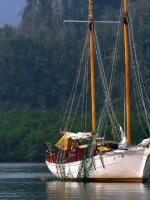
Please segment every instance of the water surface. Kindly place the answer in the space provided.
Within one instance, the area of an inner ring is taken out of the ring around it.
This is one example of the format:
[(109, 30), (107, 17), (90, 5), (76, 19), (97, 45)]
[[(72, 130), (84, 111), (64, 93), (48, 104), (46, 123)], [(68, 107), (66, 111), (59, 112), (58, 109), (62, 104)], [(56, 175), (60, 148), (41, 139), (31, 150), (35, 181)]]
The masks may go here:
[[(45, 164), (21, 163), (23, 164), (17, 163), (14, 164), (10, 163), (5, 164), (0, 164), (0, 200), (32, 200), (36, 199), (43, 200), (48, 200), (59, 199), (66, 200), (70, 199), (72, 200), (76, 199), (87, 200), (94, 200), (98, 199), (103, 200), (133, 200), (131, 199), (140, 200), (150, 200), (150, 183), (145, 184), (133, 183), (128, 184), (126, 183), (93, 183), (71, 182), (65, 182), (59, 181), (53, 177), (53, 175), (49, 173)], [(48, 181), (40, 181), (44, 177), (50, 178)]]

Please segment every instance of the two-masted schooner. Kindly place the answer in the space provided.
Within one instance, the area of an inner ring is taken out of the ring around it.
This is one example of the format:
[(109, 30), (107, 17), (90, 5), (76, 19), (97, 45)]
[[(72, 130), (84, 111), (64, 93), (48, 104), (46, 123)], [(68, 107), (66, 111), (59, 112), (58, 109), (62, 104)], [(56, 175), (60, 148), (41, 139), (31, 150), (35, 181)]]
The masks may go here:
[[(123, 18), (124, 27), (125, 71), (125, 118), (126, 130), (123, 130), (117, 121), (111, 101), (111, 87), (106, 78), (104, 69), (102, 65), (102, 58), (98, 58), (97, 64), (101, 65), (100, 70), (101, 76), (103, 80), (103, 86), (105, 99), (104, 100), (104, 107), (102, 110), (102, 114), (97, 124), (96, 111), (95, 66), (95, 48), (97, 53), (99, 51), (99, 47), (97, 43), (97, 37), (94, 24), (101, 21), (95, 21), (93, 13), (93, 0), (89, 0), (89, 15), (88, 20), (83, 22), (88, 23), (88, 34), (87, 45), (89, 48), (90, 72), (91, 107), (92, 119), (92, 126), (89, 132), (84, 131), (82, 132), (74, 133), (68, 130), (68, 126), (62, 133), (62, 138), (54, 145), (57, 150), (53, 150), (49, 144), (46, 155), (46, 163), (49, 169), (55, 176), (64, 180), (96, 181), (105, 182), (109, 181), (114, 182), (142, 182), (150, 176), (150, 138), (143, 140), (140, 144), (132, 146), (131, 143), (131, 122), (130, 99), (130, 58), (129, 54), (130, 44), (134, 42), (132, 38), (132, 32), (130, 32), (130, 23), (129, 6), (128, 0), (123, 0), (123, 17), (121, 9), (121, 18)], [(102, 119), (105, 112), (107, 113), (114, 129), (118, 129), (118, 134), (120, 138), (119, 142), (106, 140), (105, 136), (99, 136), (100, 128), (102, 125)], [(149, 126), (149, 118), (146, 119)], [(139, 88), (141, 83), (138, 80)], [(73, 89), (76, 90), (76, 83)], [(131, 52), (134, 54), (135, 49)], [(143, 94), (141, 90), (139, 91)], [(118, 26), (120, 26), (120, 22)], [(145, 111), (147, 113), (146, 108)]]

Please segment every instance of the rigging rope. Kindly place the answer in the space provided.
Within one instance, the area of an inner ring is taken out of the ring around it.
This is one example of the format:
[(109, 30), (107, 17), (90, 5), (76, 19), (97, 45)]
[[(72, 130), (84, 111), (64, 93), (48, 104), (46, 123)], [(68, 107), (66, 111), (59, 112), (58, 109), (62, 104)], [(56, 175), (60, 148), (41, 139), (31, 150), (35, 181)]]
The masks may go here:
[[(100, 50), (97, 37), (96, 32), (95, 30), (95, 36), (96, 52), (97, 58), (100, 74), (103, 86), (104, 93), (105, 97), (105, 102), (104, 107), (107, 109), (107, 113), (109, 116), (112, 127), (114, 127), (115, 130), (118, 135), (119, 135), (118, 132), (116, 125), (119, 125), (115, 116), (112, 104), (110, 95), (109, 86), (108, 86), (106, 77), (103, 65), (103, 63)], [(112, 117), (111, 115), (112, 113)]]
[[(137, 57), (135, 43), (133, 29), (132, 20), (131, 11), (131, 7), (129, 2), (129, 17), (128, 21), (129, 25), (129, 41), (130, 45), (131, 59), (132, 64), (131, 67), (133, 74), (133, 75), (135, 78), (134, 80), (135, 86), (134, 90), (135, 98), (139, 99), (138, 100), (136, 103), (138, 115), (142, 128), (144, 131), (140, 117), (140, 115), (138, 105), (138, 101), (139, 103), (140, 108), (141, 106), (141, 111), (144, 119), (146, 123), (150, 134), (150, 124), (149, 119), (150, 121), (150, 115), (148, 113), (146, 106), (144, 98), (144, 95), (145, 94), (148, 104), (147, 106), (150, 106), (150, 101), (149, 101), (145, 86), (144, 85), (143, 79), (141, 74), (140, 69), (139, 63)], [(143, 89), (145, 91), (143, 95)], [(136, 92), (135, 90), (136, 88)]]
[[(112, 90), (113, 80), (115, 72), (116, 61), (117, 61), (116, 57), (118, 50), (118, 45), (120, 37), (121, 29), (121, 23), (119, 23), (118, 28), (116, 39), (116, 43), (114, 52), (114, 56), (112, 66), (111, 76), (110, 79), (109, 86), (108, 86), (106, 77), (105, 72), (103, 65), (103, 61), (102, 60), (100, 48), (98, 42), (96, 31), (96, 28), (95, 31), (95, 42), (97, 58), (100, 72), (100, 75), (102, 80), (104, 93), (105, 95), (105, 102), (103, 110), (99, 121), (98, 128), (98, 132), (101, 126), (103, 117), (101, 117), (105, 114), (106, 116), (105, 109), (106, 107), (107, 111), (107, 112), (109, 116), (112, 126), (113, 127), (114, 127), (116, 132), (118, 136), (118, 138), (120, 138), (118, 133), (117, 126), (120, 127), (120, 124), (119, 124), (115, 115), (114, 108), (113, 108), (110, 95)], [(119, 17), (119, 21), (121, 22), (122, 16), (122, 3), (121, 6)], [(112, 113), (112, 118), (111, 116)]]
[[(83, 78), (81, 90), (79, 95), (78, 102), (75, 109), (74, 115), (72, 117), (72, 121), (71, 126), (69, 130), (71, 130), (73, 126), (75, 120), (76, 114), (77, 116), (77, 111), (79, 107), (80, 101), (83, 94), (83, 99), (85, 95), (84, 96), (85, 86), (86, 86), (85, 83), (86, 77), (86, 73), (88, 69), (86, 69), (87, 67), (87, 65), (84, 65), (85, 69), (84, 67), (84, 72), (85, 72), (83, 76)], [(87, 49), (85, 48), (84, 56), (86, 60), (87, 59), (86, 57), (86, 53), (90, 52), (89, 51), (89, 44), (88, 46), (89, 42), (87, 38), (86, 43), (86, 45), (84, 45), (88, 48)], [(82, 120), (83, 112), (81, 115), (81, 123), (82, 125)], [(86, 63), (87, 61), (84, 62)], [(84, 98), (83, 101), (84, 103)], [(89, 58), (89, 55), (88, 56)]]
[(87, 32), (84, 46), (82, 55), (78, 68), (76, 77), (72, 88), (70, 96), (68, 101), (67, 106), (63, 119), (60, 130), (64, 128), (64, 130), (68, 130), (69, 123), (71, 118), (72, 110), (73, 112), (73, 107), (75, 99), (75, 95), (77, 91), (77, 86), (78, 84), (81, 71), (81, 69), (85, 53), (87, 44), (88, 42), (88, 32)]
[[(83, 119), (84, 121), (84, 130), (86, 130), (87, 118), (87, 106), (88, 90), (88, 71), (89, 67), (88, 69), (89, 59), (89, 48), (88, 46), (87, 51), (85, 57), (84, 77), (84, 81), (83, 85), (84, 84), (83, 88), (82, 107), (81, 122), (81, 130), (83, 126)], [(84, 113), (85, 110), (85, 115)]]

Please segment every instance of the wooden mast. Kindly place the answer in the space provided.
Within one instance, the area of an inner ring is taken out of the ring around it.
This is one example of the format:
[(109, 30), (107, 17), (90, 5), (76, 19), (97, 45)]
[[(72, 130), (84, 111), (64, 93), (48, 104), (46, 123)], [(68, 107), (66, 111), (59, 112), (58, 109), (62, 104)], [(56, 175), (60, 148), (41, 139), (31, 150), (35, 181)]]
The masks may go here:
[(128, 0), (124, 0), (124, 40), (125, 56), (125, 85), (126, 101), (126, 129), (128, 145), (131, 145), (131, 119), (130, 102), (130, 74), (129, 57), (129, 35), (128, 18)]
[(89, 19), (88, 17), (89, 22), (89, 26), (90, 42), (90, 60), (91, 76), (91, 94), (92, 110), (92, 131), (94, 134), (96, 127), (96, 105), (95, 88), (95, 75), (94, 58), (94, 25), (93, 8), (93, 0), (89, 0)]

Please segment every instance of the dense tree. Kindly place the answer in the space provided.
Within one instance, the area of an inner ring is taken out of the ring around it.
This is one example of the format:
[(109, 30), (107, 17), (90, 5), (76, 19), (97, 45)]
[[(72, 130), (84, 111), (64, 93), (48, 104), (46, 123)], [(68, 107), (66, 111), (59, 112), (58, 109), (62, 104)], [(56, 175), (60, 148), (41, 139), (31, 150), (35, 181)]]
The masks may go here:
[[(60, 126), (61, 120), (59, 117), (60, 111), (65, 109), (65, 105), (70, 93), (79, 61), (81, 56), (87, 27), (85, 24), (64, 24), (62, 20), (67, 19), (87, 20), (88, 0), (79, 1), (71, 0), (27, 0), (22, 16), (22, 20), (17, 28), (6, 25), (0, 28), (0, 110), (1, 114), (0, 127), (0, 160), (40, 160), (44, 152), (44, 142), (51, 137), (54, 142), (58, 136), (53, 134)], [(135, 41), (140, 65), (146, 88), (150, 85), (150, 29), (149, 22), (150, 16), (149, 11), (150, 7), (149, 0), (131, 0), (131, 4)], [(97, 31), (103, 59), (108, 80), (109, 80), (113, 51), (114, 53), (117, 26), (111, 25), (101, 24), (97, 26)], [(118, 20), (119, 9), (121, 2), (120, 0), (101, 0), (94, 0), (95, 6), (94, 8), (96, 20)], [(121, 105), (121, 95), (120, 91), (123, 87), (123, 47), (120, 43), (118, 54), (117, 67), (115, 78), (113, 85), (113, 99), (115, 108), (118, 112), (122, 112)], [(135, 127), (134, 128), (136, 133), (136, 127), (139, 127), (134, 116)], [(150, 90), (148, 90), (148, 95), (150, 94)]]

